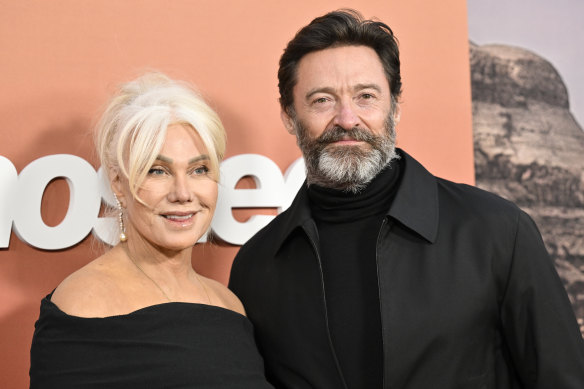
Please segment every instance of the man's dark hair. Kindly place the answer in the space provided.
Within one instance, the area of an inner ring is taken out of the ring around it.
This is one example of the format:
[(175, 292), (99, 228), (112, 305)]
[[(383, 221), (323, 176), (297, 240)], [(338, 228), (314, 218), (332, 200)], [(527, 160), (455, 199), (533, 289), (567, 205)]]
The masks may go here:
[(344, 9), (331, 12), (315, 19), (309, 24), (300, 30), (288, 44), (280, 58), (278, 74), (280, 98), (280, 103), (283, 110), (289, 114), (293, 114), (293, 88), (297, 81), (297, 71), (298, 65), (303, 56), (312, 52), (334, 47), (360, 45), (369, 47), (375, 50), (381, 61), (388, 81), (393, 101), (397, 101), (401, 94), (401, 80), (398, 42), (389, 26), (379, 21), (365, 20), (359, 12), (349, 9)]

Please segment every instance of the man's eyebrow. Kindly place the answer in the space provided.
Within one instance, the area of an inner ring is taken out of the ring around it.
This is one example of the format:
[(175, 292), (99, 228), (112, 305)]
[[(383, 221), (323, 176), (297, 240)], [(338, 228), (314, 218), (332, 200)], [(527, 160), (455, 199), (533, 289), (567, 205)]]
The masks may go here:
[(359, 90), (368, 89), (372, 89), (380, 93), (382, 92), (382, 88), (377, 84), (373, 83), (368, 83), (370, 84), (355, 84), (357, 85), (353, 86), (353, 90), (357, 91)]
[[(193, 158), (188, 161), (188, 164), (192, 164), (198, 162), (202, 160), (210, 160), (209, 156), (205, 154), (202, 154), (198, 156)], [(172, 158), (167, 157), (163, 155), (158, 155), (155, 160), (159, 160), (166, 163), (171, 164), (174, 162)]]
[(310, 90), (306, 93), (305, 97), (307, 100), (311, 98), (314, 94), (321, 93), (325, 93), (334, 94), (334, 89), (330, 87), (318, 87)]
[[(359, 84), (355, 84), (352, 88), (353, 91), (357, 91), (365, 89), (372, 89), (380, 93), (382, 92), (382, 88), (378, 84), (372, 83), (361, 83)], [(334, 94), (335, 90), (331, 87), (318, 87), (312, 89), (308, 91), (305, 97), (308, 101), (314, 94), (323, 93)]]

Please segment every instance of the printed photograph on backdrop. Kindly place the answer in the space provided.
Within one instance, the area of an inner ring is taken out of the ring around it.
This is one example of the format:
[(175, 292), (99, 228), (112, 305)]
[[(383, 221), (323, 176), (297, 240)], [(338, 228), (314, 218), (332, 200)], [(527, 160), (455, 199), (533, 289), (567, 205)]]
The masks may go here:
[(477, 186), (496, 193), (514, 202), (533, 217), (542, 233), (545, 243), (569, 295), (581, 328), (584, 335), (584, 76), (581, 71), (584, 61), (584, 26), (580, 20), (584, 10), (584, 3), (578, 0), (562, 0), (552, 3), (541, 0), (525, 0), (508, 2), (501, 0), (487, 2), (472, 0), (468, 2), (474, 151)]

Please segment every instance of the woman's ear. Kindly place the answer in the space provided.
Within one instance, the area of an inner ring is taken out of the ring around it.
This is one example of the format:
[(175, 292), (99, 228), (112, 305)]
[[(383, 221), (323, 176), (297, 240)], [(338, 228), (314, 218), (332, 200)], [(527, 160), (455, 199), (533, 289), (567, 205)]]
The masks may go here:
[(286, 129), (289, 133), (293, 135), (297, 135), (293, 121), (293, 119), (286, 113), (284, 109), (281, 109), (280, 115), (283, 123)]
[(109, 176), (110, 186), (114, 194), (120, 203), (121, 207), (125, 207), (126, 201), (123, 189), (122, 176), (121, 178), (119, 169), (115, 168), (109, 168)]

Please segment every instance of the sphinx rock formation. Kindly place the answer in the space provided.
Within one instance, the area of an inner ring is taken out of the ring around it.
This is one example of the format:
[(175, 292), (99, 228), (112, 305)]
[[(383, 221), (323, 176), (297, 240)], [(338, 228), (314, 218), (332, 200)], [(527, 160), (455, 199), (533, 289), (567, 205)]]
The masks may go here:
[(570, 112), (567, 89), (558, 73), (548, 61), (524, 49), (500, 45), (479, 45), (470, 44), (475, 169), (477, 186), (498, 194), (514, 202), (532, 216), (539, 227), (549, 252), (565, 285), (584, 334), (584, 132)]

